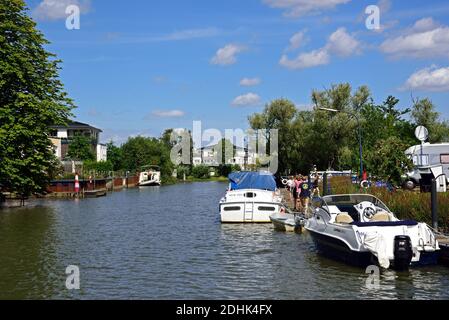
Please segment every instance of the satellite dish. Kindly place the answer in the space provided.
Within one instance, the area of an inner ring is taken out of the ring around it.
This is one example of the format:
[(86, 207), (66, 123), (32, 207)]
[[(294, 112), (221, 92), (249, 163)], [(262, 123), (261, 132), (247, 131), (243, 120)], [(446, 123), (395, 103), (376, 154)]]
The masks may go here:
[(415, 134), (416, 138), (422, 142), (424, 142), (428, 139), (429, 135), (428, 129), (426, 127), (422, 126), (418, 126), (415, 131)]

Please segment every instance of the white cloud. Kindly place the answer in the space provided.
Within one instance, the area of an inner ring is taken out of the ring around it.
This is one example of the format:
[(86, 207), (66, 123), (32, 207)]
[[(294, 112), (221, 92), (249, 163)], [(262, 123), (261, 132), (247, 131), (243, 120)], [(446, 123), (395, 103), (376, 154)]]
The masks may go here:
[(352, 0), (263, 0), (263, 2), (271, 7), (276, 8), (285, 9), (285, 15), (292, 17), (297, 17), (309, 14), (313, 14), (323, 12), (321, 11), (332, 9), (341, 4), (346, 4)]
[(345, 28), (339, 28), (330, 36), (326, 47), (329, 52), (337, 55), (343, 57), (347, 57), (356, 53), (360, 52), (360, 43), (352, 36), (347, 33)]
[(361, 50), (361, 44), (352, 36), (347, 33), (345, 28), (339, 28), (333, 33), (332, 33), (324, 47), (310, 52), (300, 54), (294, 59), (289, 59), (287, 55), (284, 54), (281, 58), (280, 63), (281, 65), (290, 69), (301, 69), (314, 67), (329, 64), (331, 60), (331, 55), (334, 54), (341, 57), (347, 57), (359, 53)]
[(300, 54), (297, 58), (293, 59), (289, 59), (287, 55), (282, 55), (280, 62), (281, 65), (290, 69), (301, 69), (314, 67), (328, 64), (330, 61), (330, 57), (326, 49), (320, 49), (305, 53)]
[(381, 51), (396, 58), (405, 57), (419, 58), (440, 57), (440, 56), (449, 57), (449, 27), (436, 24), (431, 18), (425, 18), (416, 22), (412, 28), (404, 31), (402, 35), (385, 40), (380, 47)]
[(434, 92), (443, 91), (449, 91), (449, 67), (443, 68), (429, 67), (431, 68), (425, 68), (416, 72), (409, 77), (402, 89), (407, 90), (432, 91)]
[(306, 32), (306, 30), (302, 30), (293, 35), (290, 39), (290, 44), (287, 50), (294, 50), (299, 48), (305, 44), (307, 40), (305, 36)]
[(249, 87), (250, 86), (256, 86), (260, 84), (261, 83), (261, 79), (259, 78), (244, 78), (240, 81), (240, 85), (243, 86)]
[(66, 12), (66, 8), (71, 5), (77, 5), (80, 9), (80, 13), (85, 13), (89, 12), (90, 8), (91, 2), (90, 0), (44, 0), (33, 10), (32, 15), (38, 20), (54, 20), (65, 19), (69, 16)]
[(211, 63), (217, 65), (231, 65), (236, 63), (237, 59), (236, 55), (246, 50), (247, 49), (243, 46), (233, 44), (229, 44), (224, 47), (219, 49), (211, 60)]
[(232, 105), (237, 107), (252, 106), (256, 106), (260, 104), (261, 100), (260, 96), (254, 93), (246, 93), (248, 94), (241, 95), (237, 97), (233, 100)]
[(172, 117), (170, 118), (177, 117), (183, 117), (185, 114), (185, 112), (180, 110), (157, 110), (152, 112), (152, 115), (158, 117)]

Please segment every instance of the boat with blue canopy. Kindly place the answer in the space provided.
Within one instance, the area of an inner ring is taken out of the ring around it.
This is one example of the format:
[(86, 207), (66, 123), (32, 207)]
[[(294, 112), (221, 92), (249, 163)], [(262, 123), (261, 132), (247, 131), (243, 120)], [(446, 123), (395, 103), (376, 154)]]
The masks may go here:
[(220, 215), (222, 223), (271, 223), (270, 216), (279, 212), (283, 208), (282, 199), (280, 192), (277, 188), (275, 178), (270, 172), (237, 172), (229, 175), (229, 186), (225, 195), (220, 201)]

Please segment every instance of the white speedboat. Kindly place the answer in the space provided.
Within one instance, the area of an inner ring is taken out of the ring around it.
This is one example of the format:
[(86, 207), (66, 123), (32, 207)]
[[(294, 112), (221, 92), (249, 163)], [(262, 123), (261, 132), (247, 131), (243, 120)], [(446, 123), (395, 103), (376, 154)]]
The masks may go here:
[(400, 220), (377, 198), (371, 195), (351, 195), (344, 195), (326, 196), (313, 201), (314, 212), (312, 217), (306, 221), (305, 228), (311, 235), (319, 252), (327, 256), (358, 266), (365, 266), (376, 264), (387, 269), (391, 267), (400, 270), (408, 269), (412, 265), (428, 265), (437, 263), (438, 257), (439, 245), (432, 230), (424, 223), (406, 220)]
[(139, 180), (138, 185), (141, 186), (160, 186), (161, 184), (161, 175), (160, 168), (157, 166), (145, 166), (147, 167), (142, 167), (141, 171), (139, 175)]
[(240, 172), (229, 175), (230, 184), (225, 196), (221, 199), (219, 204), (221, 223), (271, 223), (270, 216), (274, 213), (279, 212), (283, 208), (282, 199), (280, 192), (277, 188), (275, 180), (272, 174), (267, 172)]

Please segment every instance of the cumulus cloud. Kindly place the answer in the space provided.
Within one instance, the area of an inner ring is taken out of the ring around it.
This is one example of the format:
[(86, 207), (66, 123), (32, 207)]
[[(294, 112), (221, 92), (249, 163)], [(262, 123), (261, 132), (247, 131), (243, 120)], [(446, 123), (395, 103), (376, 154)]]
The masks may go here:
[(345, 28), (340, 28), (330, 35), (326, 45), (322, 48), (305, 53), (300, 53), (296, 58), (290, 59), (285, 53), (281, 58), (280, 63), (281, 65), (290, 69), (301, 69), (314, 67), (329, 64), (331, 60), (331, 55), (336, 55), (342, 57), (347, 57), (361, 52), (361, 44), (352, 35), (348, 34)]
[(302, 30), (294, 34), (290, 39), (290, 43), (288, 48), (286, 49), (289, 50), (294, 50), (299, 48), (304, 45), (307, 40), (306, 37), (306, 30)]
[(158, 117), (172, 118), (175, 117), (183, 117), (185, 114), (185, 112), (180, 110), (157, 110), (152, 112), (152, 115)]
[(346, 4), (352, 0), (263, 0), (264, 3), (271, 7), (276, 8), (285, 9), (285, 15), (291, 17), (296, 17), (303, 16), (309, 14), (314, 14), (319, 13), (326, 10), (333, 9), (337, 6), (341, 4)]
[(240, 81), (240, 85), (243, 86), (249, 87), (250, 86), (256, 86), (260, 84), (261, 83), (261, 79), (259, 78), (244, 78)]
[(231, 65), (236, 63), (237, 61), (237, 54), (238, 54), (246, 50), (247, 49), (243, 46), (238, 45), (234, 44), (229, 44), (224, 47), (219, 49), (211, 60), (211, 63), (215, 65)]
[(441, 68), (437, 68), (433, 66), (431, 67), (422, 69), (416, 72), (409, 77), (402, 89), (406, 90), (431, 91), (436, 92), (449, 91), (449, 67)]
[(404, 31), (402, 35), (385, 40), (380, 47), (381, 51), (395, 58), (405, 57), (418, 58), (441, 57), (439, 56), (449, 57), (449, 26), (438, 25), (432, 18), (425, 18), (416, 22), (412, 28)]
[(330, 57), (326, 49), (320, 49), (316, 50), (306, 53), (302, 53), (294, 59), (289, 59), (287, 55), (284, 55), (281, 57), (280, 64), (281, 65), (290, 69), (301, 69), (314, 67), (328, 64), (330, 61)]
[(91, 0), (44, 0), (33, 10), (32, 15), (38, 20), (54, 20), (65, 19), (69, 16), (66, 13), (66, 8), (71, 5), (75, 5), (79, 7), (81, 13), (86, 13), (90, 11)]
[(256, 106), (260, 104), (261, 100), (260, 96), (254, 93), (246, 93), (248, 94), (241, 95), (237, 97), (232, 101), (232, 105), (236, 107), (252, 106)]
[(347, 33), (345, 28), (339, 28), (330, 36), (326, 47), (329, 52), (337, 55), (343, 57), (347, 57), (356, 53), (360, 52), (360, 43), (352, 36)]

